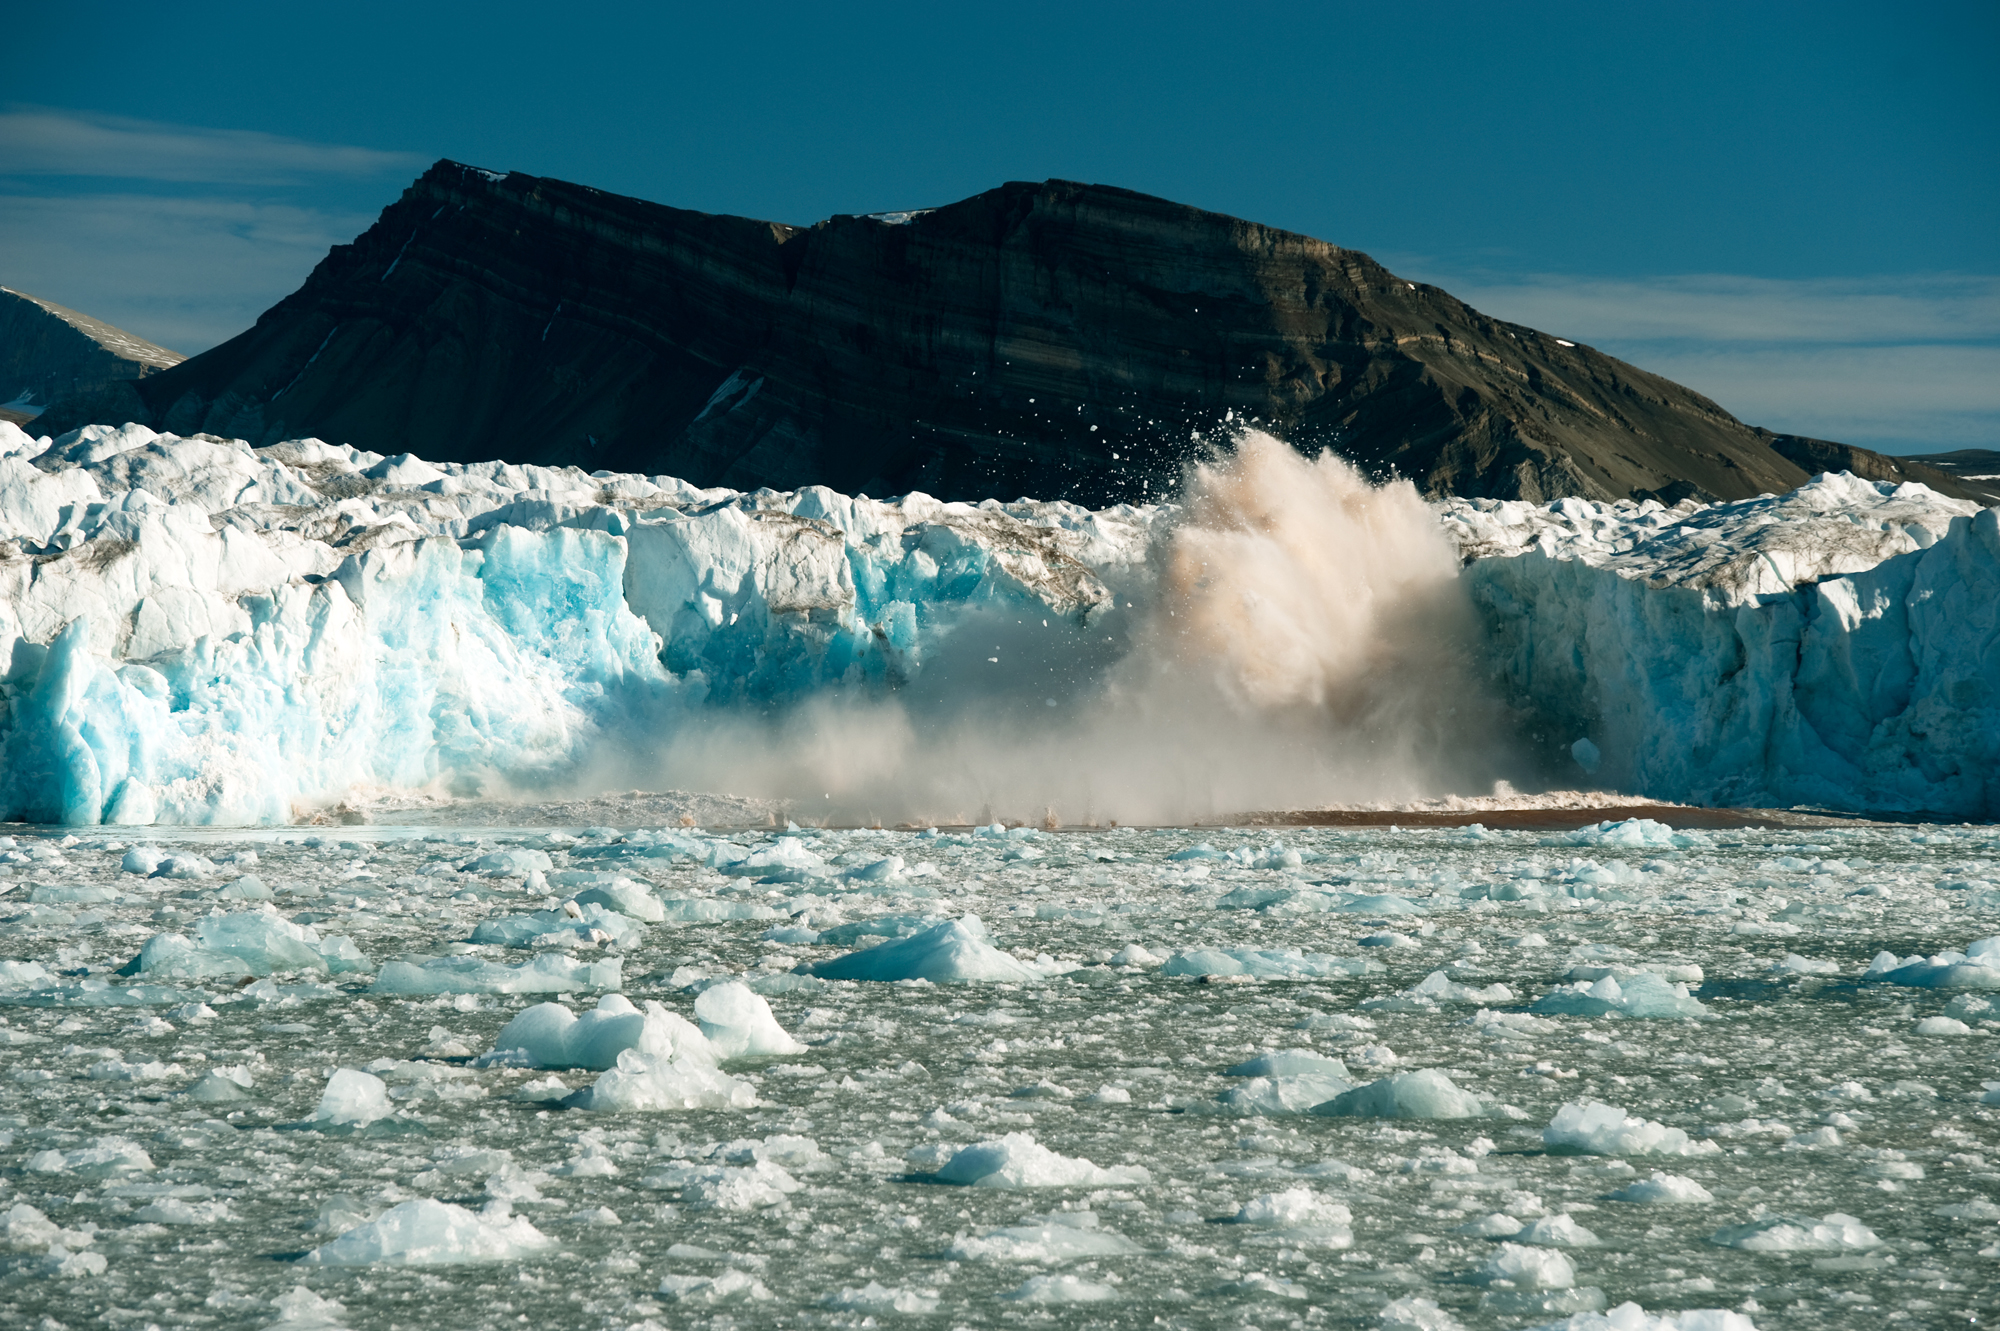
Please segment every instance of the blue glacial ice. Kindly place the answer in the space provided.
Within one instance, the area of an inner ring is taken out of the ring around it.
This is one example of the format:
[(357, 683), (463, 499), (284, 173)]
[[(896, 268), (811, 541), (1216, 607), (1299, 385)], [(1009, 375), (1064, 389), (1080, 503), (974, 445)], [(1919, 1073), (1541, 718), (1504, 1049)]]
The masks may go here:
[[(1042, 675), (1065, 680), (1051, 704), (1112, 672), (1175, 566), (1174, 533), (1193, 511), (1166, 504), (1092, 511), (1053, 501), (943, 503), (918, 493), (885, 502), (812, 487), (791, 493), (702, 490), (675, 479), (486, 463), (437, 467), (304, 439), (268, 446), (94, 425), (50, 441), (0, 426), (0, 816), (61, 823), (274, 823), (383, 794), (457, 795), (585, 780), (607, 753), (640, 750), (729, 711), (881, 697), (914, 687), (1002, 689), (1039, 706)], [(2000, 516), (1916, 486), (1869, 482), (1826, 475), (1790, 494), (1722, 505), (1452, 500), (1428, 508), (1465, 563), (1456, 580), (1478, 612), (1485, 672), (1555, 745), (1561, 776), (1661, 798), (1993, 815), (2000, 795)], [(730, 873), (783, 883), (835, 876), (910, 885), (894, 858), (828, 866), (803, 848), (766, 847)], [(1321, 697), (1324, 670), (1276, 648), (1242, 679), (1251, 699)], [(1282, 909), (1394, 910), (1302, 886)], [(1665, 847), (1674, 834), (1629, 825), (1592, 844)], [(1241, 850), (1262, 867), (1288, 867), (1283, 847)], [(1191, 847), (1187, 872), (1217, 862)]]

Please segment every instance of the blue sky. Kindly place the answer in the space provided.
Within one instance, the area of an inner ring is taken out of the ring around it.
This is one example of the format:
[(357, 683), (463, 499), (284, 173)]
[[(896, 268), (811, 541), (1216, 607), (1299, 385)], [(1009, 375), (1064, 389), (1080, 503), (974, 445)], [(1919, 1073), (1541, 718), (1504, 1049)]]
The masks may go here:
[(1592, 344), (1700, 389), (1749, 422), (1901, 451), (2000, 444), (2000, 9), (1992, 5), (1227, 4), (798, 5), (776, 1), (752, 7), (653, 5), (37, 6), (9, 18), (9, 75), (0, 106), (0, 282), (76, 307), (187, 353), (241, 331), (438, 156), (559, 177), (677, 205), (791, 221), (950, 202), (1007, 179), (1062, 177), (1121, 185), (1308, 233), (1371, 253), (1405, 276), (1438, 283), (1483, 309)]

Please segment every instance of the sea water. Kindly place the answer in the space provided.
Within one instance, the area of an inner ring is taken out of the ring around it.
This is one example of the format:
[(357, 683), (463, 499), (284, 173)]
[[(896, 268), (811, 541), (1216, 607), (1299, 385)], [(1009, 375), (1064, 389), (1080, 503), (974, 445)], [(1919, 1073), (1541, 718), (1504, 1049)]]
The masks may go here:
[(961, 829), (344, 827), (238, 831), (11, 828), (0, 851), (0, 1325), (241, 1327), (1154, 1326), (1841, 1328), (1966, 1325), (2000, 1295), (2000, 943), (2000, 829), (1792, 820), (1782, 826), (1685, 832), (1644, 820), (1553, 832), (1434, 828)]

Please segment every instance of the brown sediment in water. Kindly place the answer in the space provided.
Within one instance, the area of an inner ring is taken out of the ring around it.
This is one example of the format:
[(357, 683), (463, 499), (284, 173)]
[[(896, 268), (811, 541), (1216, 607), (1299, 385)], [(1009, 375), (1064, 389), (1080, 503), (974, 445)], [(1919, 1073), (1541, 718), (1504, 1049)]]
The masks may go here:
[(1477, 824), (1493, 830), (1572, 830), (1600, 823), (1645, 818), (1679, 829), (1809, 828), (1858, 825), (1875, 821), (1863, 815), (1799, 809), (1708, 808), (1647, 803), (1643, 804), (1562, 808), (1540, 807), (1464, 810), (1300, 810), (1245, 813), (1225, 820), (1228, 825), (1259, 827), (1461, 827)]

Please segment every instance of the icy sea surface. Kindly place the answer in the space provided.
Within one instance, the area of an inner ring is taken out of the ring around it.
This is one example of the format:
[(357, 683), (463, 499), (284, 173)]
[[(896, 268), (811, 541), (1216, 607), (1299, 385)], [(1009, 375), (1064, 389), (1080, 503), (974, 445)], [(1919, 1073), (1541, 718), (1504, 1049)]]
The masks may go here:
[(242, 1328), (830, 1326), (1527, 1327), (1666, 1331), (1968, 1326), (2000, 1299), (2000, 828), (1869, 825), (1689, 833), (1631, 821), (1560, 834), (1455, 829), (944, 831), (343, 828), (120, 834), (13, 828), (0, 860), (0, 1325)]

